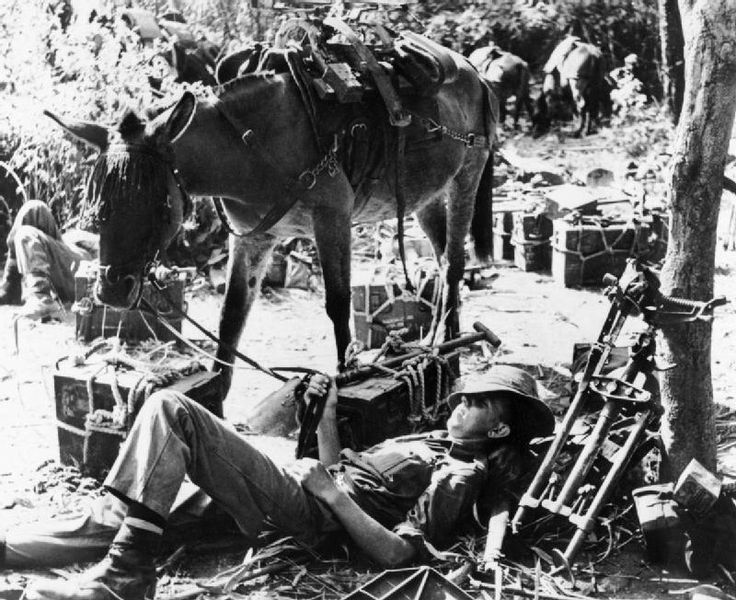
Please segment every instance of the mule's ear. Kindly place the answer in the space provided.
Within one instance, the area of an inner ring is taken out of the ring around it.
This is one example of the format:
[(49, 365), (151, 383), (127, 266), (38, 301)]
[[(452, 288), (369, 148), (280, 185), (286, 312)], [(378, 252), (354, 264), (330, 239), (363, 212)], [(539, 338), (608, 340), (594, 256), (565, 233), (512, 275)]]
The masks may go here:
[(173, 108), (166, 123), (165, 128), (168, 140), (173, 143), (183, 134), (191, 122), (196, 109), (196, 98), (192, 93), (187, 91)]
[(78, 121), (63, 119), (47, 110), (43, 110), (43, 114), (53, 120), (74, 137), (101, 152), (103, 152), (107, 149), (109, 132), (105, 127), (86, 121)]

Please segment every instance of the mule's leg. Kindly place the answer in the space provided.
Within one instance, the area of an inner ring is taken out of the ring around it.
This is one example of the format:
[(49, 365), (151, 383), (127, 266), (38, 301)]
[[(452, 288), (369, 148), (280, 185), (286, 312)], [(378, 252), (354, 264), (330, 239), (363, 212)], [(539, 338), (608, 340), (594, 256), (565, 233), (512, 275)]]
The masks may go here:
[[(445, 204), (445, 195), (440, 195), (433, 201), (424, 206), (415, 213), (420, 226), (432, 244), (439, 269), (443, 272), (443, 257), (445, 252), (447, 236), (447, 218)], [(434, 307), (434, 313), (430, 329), (424, 337), (421, 342), (428, 345), (433, 343), (442, 321), (442, 303), (440, 297), (440, 305)]]
[(586, 103), (588, 114), (588, 128), (587, 133), (590, 134), (595, 133), (600, 127), (600, 111), (598, 91), (592, 88), (594, 87), (589, 83), (586, 93), (587, 98)]
[(502, 93), (499, 97), (499, 123), (503, 126), (505, 126), (507, 116), (507, 112), (506, 99)]
[(451, 184), (447, 199), (446, 244), (442, 267), (443, 293), (440, 318), (444, 319), (444, 327), (438, 327), (434, 342), (436, 344), (451, 338), (459, 333), (459, 285), (463, 278), (465, 263), (465, 242), (472, 221), (478, 188), (488, 153), (471, 149), (465, 160), (465, 164)]
[(520, 115), (523, 105), (523, 97), (517, 92), (515, 97), (514, 106), (514, 129), (518, 129), (518, 124)]
[[(229, 256), (227, 268), (227, 282), (225, 296), (220, 315), (219, 336), (223, 343), (219, 345), (216, 355), (218, 359), (231, 364), (235, 358), (231, 348), (236, 348), (254, 300), (258, 292), (267, 261), (277, 241), (271, 235), (254, 236), (248, 240), (230, 235), (229, 241)], [(232, 381), (232, 367), (216, 362), (214, 368), (221, 373), (222, 382), (221, 387), (223, 400), (225, 399)]]
[(517, 121), (519, 113), (522, 108), (525, 108), (531, 121), (533, 114), (533, 106), (530, 94), (529, 83), (529, 73), (528, 69), (523, 69), (521, 76), (521, 84), (519, 88), (517, 99), (518, 104), (517, 115)]
[(351, 235), (351, 216), (354, 197), (348, 181), (343, 177), (334, 179), (330, 191), (330, 197), (334, 200), (328, 204), (317, 206), (313, 212), (313, 227), (316, 245), (322, 269), (325, 287), (326, 311), (333, 323), (338, 359), (338, 371), (344, 367), (346, 350), (351, 340), (350, 323), (350, 309)]
[(577, 112), (579, 119), (579, 123), (574, 137), (581, 137), (585, 128), (586, 121), (587, 107), (585, 97), (582, 90), (582, 84), (580, 80), (576, 79), (574, 80), (570, 80), (570, 89), (574, 106)]
[(431, 243), (435, 252), (435, 256), (439, 262), (445, 251), (447, 231), (447, 227), (445, 201), (444, 196), (440, 196), (415, 212), (420, 227), (427, 236)]

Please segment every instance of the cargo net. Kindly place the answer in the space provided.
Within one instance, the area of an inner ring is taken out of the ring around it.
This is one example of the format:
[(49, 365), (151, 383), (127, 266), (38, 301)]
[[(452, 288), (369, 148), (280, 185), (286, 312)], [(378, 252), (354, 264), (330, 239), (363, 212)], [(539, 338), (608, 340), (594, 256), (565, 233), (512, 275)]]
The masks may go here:
[(390, 331), (379, 353), (379, 358), (389, 351), (394, 355), (407, 354), (417, 350), (424, 350), (422, 354), (407, 359), (396, 369), (386, 367), (377, 362), (372, 363), (375, 369), (403, 383), (406, 387), (409, 404), (409, 414), (407, 418), (413, 432), (419, 432), (443, 426), (450, 412), (447, 399), (457, 375), (448, 356), (435, 353), (429, 347), (405, 342), (402, 338), (403, 330)]
[[(613, 222), (603, 218), (587, 217), (579, 217), (571, 221), (572, 225), (580, 228), (572, 231), (577, 235), (573, 248), (568, 248), (569, 240), (564, 236), (555, 235), (554, 250), (576, 260), (577, 284), (584, 285), (588, 280), (590, 272), (600, 270), (590, 265), (602, 265), (611, 269), (619, 263), (622, 271), (626, 259), (632, 257), (637, 258), (646, 256), (649, 251), (649, 243), (647, 237), (647, 229), (638, 219), (632, 219), (625, 222)], [(591, 234), (595, 235), (595, 243), (591, 241)]]
[(450, 392), (455, 378), (453, 370), (445, 357), (432, 354), (427, 354), (408, 361), (394, 377), (405, 384), (410, 402), (410, 413), (407, 419), (415, 432), (435, 428), (446, 421), (449, 411), (446, 399)]

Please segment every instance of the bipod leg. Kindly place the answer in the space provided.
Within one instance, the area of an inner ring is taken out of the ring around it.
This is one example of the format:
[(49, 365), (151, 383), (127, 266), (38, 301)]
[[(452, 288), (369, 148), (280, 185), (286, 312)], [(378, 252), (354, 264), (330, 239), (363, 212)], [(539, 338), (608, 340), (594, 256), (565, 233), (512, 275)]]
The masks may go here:
[(518, 508), (511, 524), (514, 534), (518, 531), (527, 509), (538, 507), (543, 499), (541, 493), (548, 484), (556, 460), (563, 448), (568, 438), (573, 425), (590, 392), (589, 388), (591, 380), (603, 367), (633, 306), (630, 302), (615, 300), (609, 310), (596, 342), (592, 348), (576, 393), (555, 436), (530, 485), (520, 500)]
[(638, 415), (635, 425), (620, 450), (616, 453), (616, 457), (608, 473), (600, 486), (598, 491), (584, 515), (571, 515), (569, 519), (577, 528), (563, 555), (567, 562), (571, 562), (584, 540), (585, 536), (592, 528), (599, 513), (619, 479), (636, 449), (646, 429), (647, 424), (651, 416), (651, 410), (645, 410)]
[(565, 444), (575, 421), (587, 398), (590, 382), (594, 374), (599, 371), (601, 366), (605, 364), (614, 342), (623, 324), (624, 318), (615, 306), (612, 306), (603, 329), (596, 344), (592, 348), (582, 378), (575, 395), (552, 442), (529, 487), (520, 500), (518, 508), (512, 522), (512, 531), (516, 533), (524, 517), (526, 509), (538, 507), (543, 499), (541, 493), (545, 488), (553, 471), (554, 464)]
[(571, 515), (572, 509), (566, 505), (577, 494), (578, 489), (592, 467), (597, 457), (614, 421), (620, 412), (620, 408), (617, 401), (609, 400), (605, 404), (600, 413), (598, 420), (574, 466), (571, 470), (557, 498), (542, 501), (542, 506), (551, 512), (565, 516)]

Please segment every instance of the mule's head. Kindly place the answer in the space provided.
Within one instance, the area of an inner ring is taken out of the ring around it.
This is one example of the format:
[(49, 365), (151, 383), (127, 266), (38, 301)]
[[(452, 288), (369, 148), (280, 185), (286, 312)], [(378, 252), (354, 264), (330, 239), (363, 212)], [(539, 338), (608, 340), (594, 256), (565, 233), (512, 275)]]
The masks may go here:
[(115, 130), (93, 124), (67, 121), (45, 112), (71, 134), (99, 150), (99, 154), (88, 182), (83, 219), (100, 233), (100, 265), (94, 293), (100, 301), (117, 308), (133, 308), (139, 301), (144, 277), (150, 270), (159, 255), (169, 244), (183, 222), (189, 204), (187, 196), (180, 183), (174, 162), (173, 142), (184, 133), (194, 114), (196, 100), (192, 94), (186, 93), (177, 104), (149, 122), (132, 112), (127, 112)]

